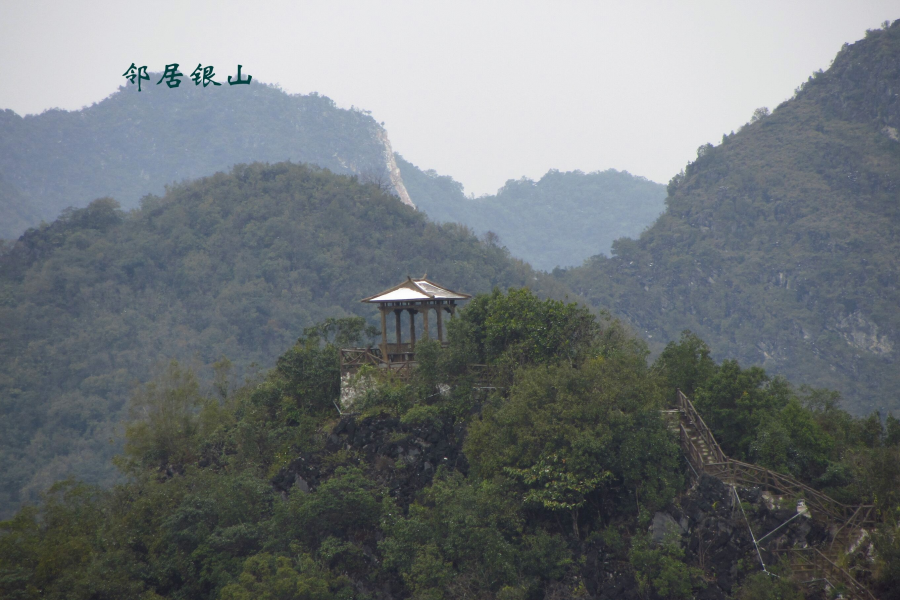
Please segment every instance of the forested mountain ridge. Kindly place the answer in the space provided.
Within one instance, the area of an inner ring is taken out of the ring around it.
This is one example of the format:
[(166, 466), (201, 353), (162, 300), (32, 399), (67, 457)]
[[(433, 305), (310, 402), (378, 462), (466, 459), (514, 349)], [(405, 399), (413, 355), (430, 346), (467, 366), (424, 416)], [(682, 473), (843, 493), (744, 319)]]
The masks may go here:
[[(40, 222), (40, 212), (38, 208), (24, 199), (18, 189), (10, 184), (0, 174), (0, 215), (2, 215), (0, 229), (8, 232), (25, 231), (28, 227)], [(4, 235), (0, 230), (0, 241)]]
[(97, 104), (75, 111), (52, 110), (22, 117), (10, 110), (0, 111), (0, 178), (16, 193), (0, 191), (0, 238), (17, 238), (27, 227), (54, 220), (68, 206), (82, 207), (98, 197), (112, 196), (126, 208), (133, 208), (146, 193), (162, 194), (167, 184), (210, 175), (239, 163), (292, 161), (319, 165), (332, 171), (382, 181), (384, 187), (391, 186), (404, 201), (410, 201), (401, 180), (391, 181), (392, 170), (398, 173), (385, 131), (366, 111), (339, 109), (330, 98), (317, 95), (292, 95), (254, 80), (249, 86), (196, 87), (189, 81), (174, 89), (164, 85), (124, 86)]
[(125, 85), (102, 101), (77, 111), (50, 110), (23, 118), (9, 110), (0, 111), (0, 238), (12, 239), (42, 221), (51, 222), (68, 206), (83, 207), (96, 198), (110, 196), (129, 210), (147, 193), (162, 194), (166, 185), (227, 170), (237, 163), (289, 161), (319, 165), (339, 174), (356, 175), (398, 195), (406, 203), (418, 205), (435, 221), (464, 223), (480, 235), (493, 230), (511, 252), (543, 270), (574, 265), (599, 252), (607, 253), (614, 238), (638, 235), (663, 209), (664, 186), (622, 172), (572, 173), (550, 172), (539, 181), (511, 180), (495, 195), (472, 200), (465, 197), (457, 181), (421, 170), (393, 152), (386, 131), (365, 110), (341, 110), (329, 98), (317, 95), (294, 95), (255, 81), (248, 86), (199, 88), (189, 83), (175, 88), (151, 85), (138, 92), (135, 85)]
[(481, 235), (490, 231), (498, 235), (500, 243), (510, 249), (512, 254), (543, 270), (579, 265), (587, 258), (599, 253), (609, 254), (613, 240), (622, 237), (637, 237), (644, 229), (652, 224), (664, 209), (665, 186), (628, 173), (609, 170), (589, 173), (550, 171), (537, 181), (524, 178), (508, 181), (496, 194), (469, 199), (464, 195), (462, 185), (447, 176), (442, 176), (433, 171), (422, 171), (398, 155), (397, 160), (405, 183), (418, 207), (437, 222), (457, 222), (467, 225)]
[(413, 275), (426, 273), (452, 288), (473, 292), (526, 284), (546, 295), (565, 296), (563, 285), (510, 257), (504, 249), (478, 240), (466, 229), (456, 225), (437, 225), (376, 186), (310, 166), (283, 164), (238, 166), (228, 173), (170, 187), (165, 197), (145, 196), (139, 209), (125, 214), (112, 199), (99, 199), (83, 209), (69, 210), (55, 223), (29, 231), (0, 255), (0, 508), (5, 512), (70, 472), (91, 481), (106, 481), (112, 472), (108, 459), (116, 448), (110, 445), (134, 381), (146, 381), (157, 363), (174, 357), (207, 366), (226, 355), (242, 373), (252, 361), (266, 368), (296, 340), (303, 328), (327, 317), (358, 314), (375, 319), (358, 300)]
[(813, 75), (792, 98), (772, 112), (758, 110), (752, 122), (736, 133), (724, 136), (721, 145), (700, 147), (697, 159), (669, 183), (666, 214), (638, 240), (617, 240), (612, 259), (600, 256), (560, 276), (578, 292), (628, 320), (653, 343), (661, 344), (689, 328), (705, 339), (718, 357), (736, 357), (746, 364), (760, 364), (797, 382), (839, 389), (853, 412), (900, 409), (900, 289), (900, 238), (900, 135), (900, 98), (900, 21), (840, 50), (830, 69)]
[[(538, 298), (524, 288), (475, 296), (447, 325), (448, 344), (422, 340), (416, 347), (417, 368), (400, 378), (377, 369), (343, 415), (334, 409), (341, 390), (340, 346), (364, 331), (364, 319), (348, 318), (308, 328), (269, 372), (235, 389), (223, 367), (213, 389), (204, 390), (191, 370), (174, 362), (135, 393), (123, 451), (115, 462), (128, 479), (107, 489), (62, 481), (0, 526), (0, 594), (3, 598), (229, 600), (273, 599), (348, 600), (452, 599), (547, 600), (564, 598), (674, 600), (796, 600), (833, 596), (832, 584), (808, 570), (796, 581), (784, 552), (827, 550), (838, 535), (816, 505), (800, 519), (795, 498), (767, 499), (758, 487), (731, 487), (705, 473), (691, 486), (692, 475), (662, 409), (676, 387), (690, 391), (725, 451), (791, 474), (850, 503), (875, 503), (876, 525), (839, 559), (880, 600), (900, 599), (900, 420), (856, 419), (836, 407), (827, 390), (804, 392), (754, 366), (743, 370), (732, 361), (714, 364), (703, 342), (690, 334), (669, 345), (651, 366), (644, 345), (608, 315), (593, 315), (585, 306)], [(474, 385), (470, 364), (485, 365), (491, 386)]]

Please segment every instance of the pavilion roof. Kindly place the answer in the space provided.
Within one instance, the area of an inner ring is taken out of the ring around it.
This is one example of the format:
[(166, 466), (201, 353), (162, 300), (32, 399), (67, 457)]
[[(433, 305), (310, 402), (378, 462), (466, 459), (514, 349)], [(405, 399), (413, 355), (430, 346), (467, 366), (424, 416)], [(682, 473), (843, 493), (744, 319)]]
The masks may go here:
[(471, 295), (450, 290), (424, 278), (418, 279), (409, 278), (404, 282), (360, 301), (370, 303), (440, 300), (462, 300), (471, 298)]

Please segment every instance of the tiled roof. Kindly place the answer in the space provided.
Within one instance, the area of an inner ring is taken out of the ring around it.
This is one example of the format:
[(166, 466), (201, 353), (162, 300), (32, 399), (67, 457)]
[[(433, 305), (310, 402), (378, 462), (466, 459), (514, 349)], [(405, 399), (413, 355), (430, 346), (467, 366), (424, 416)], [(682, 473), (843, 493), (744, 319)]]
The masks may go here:
[(409, 279), (407, 281), (373, 296), (363, 299), (362, 302), (374, 303), (385, 302), (420, 301), (435, 300), (464, 300), (472, 297), (468, 294), (455, 292), (425, 279)]

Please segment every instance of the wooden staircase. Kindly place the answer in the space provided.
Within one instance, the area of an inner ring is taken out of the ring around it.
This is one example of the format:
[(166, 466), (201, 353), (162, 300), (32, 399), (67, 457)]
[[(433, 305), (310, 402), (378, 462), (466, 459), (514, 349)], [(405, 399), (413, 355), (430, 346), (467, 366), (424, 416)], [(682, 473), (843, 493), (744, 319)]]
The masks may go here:
[(678, 389), (676, 408), (665, 412), (671, 429), (678, 433), (681, 446), (695, 475), (699, 478), (701, 473), (709, 474), (732, 486), (757, 487), (775, 494), (804, 500), (813, 518), (820, 521), (831, 531), (832, 539), (825, 548), (793, 548), (786, 551), (790, 556), (792, 572), (795, 579), (802, 582), (824, 579), (833, 585), (842, 585), (851, 598), (876, 600), (870, 590), (845, 569), (839, 566), (844, 555), (875, 523), (874, 505), (847, 506), (783, 474), (727, 457), (716, 441), (712, 433), (687, 397)]

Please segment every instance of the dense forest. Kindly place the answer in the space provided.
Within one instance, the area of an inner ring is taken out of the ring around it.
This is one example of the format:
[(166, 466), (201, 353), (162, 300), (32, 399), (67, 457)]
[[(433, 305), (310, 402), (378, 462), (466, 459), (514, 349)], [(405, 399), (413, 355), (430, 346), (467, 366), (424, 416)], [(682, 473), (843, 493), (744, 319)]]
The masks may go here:
[(491, 231), (499, 237), (499, 243), (509, 249), (512, 254), (543, 270), (580, 265), (586, 259), (597, 254), (610, 254), (613, 241), (621, 237), (635, 238), (664, 211), (665, 186), (628, 173), (611, 170), (590, 173), (550, 171), (537, 181), (524, 178), (509, 181), (494, 195), (466, 198), (461, 184), (432, 170), (422, 171), (398, 155), (397, 161), (407, 189), (418, 207), (437, 222), (457, 222), (468, 226), (481, 236)]
[(716, 359), (735, 358), (804, 383), (840, 390), (849, 409), (856, 414), (900, 409), (900, 312), (900, 268), (897, 230), (900, 225), (900, 101), (894, 91), (900, 87), (900, 21), (884, 29), (871, 31), (865, 39), (843, 48), (827, 71), (814, 74), (791, 99), (772, 111), (760, 109), (740, 131), (723, 136), (721, 144), (701, 146), (695, 161), (669, 183), (666, 213), (637, 240), (617, 240), (611, 258), (599, 256), (559, 276), (594, 305), (604, 307), (631, 323), (657, 350), (688, 328), (708, 342)]
[[(225, 362), (210, 385), (204, 387), (190, 369), (173, 361), (153, 380), (135, 390), (124, 450), (114, 461), (127, 480), (106, 490), (70, 480), (50, 487), (39, 506), (25, 508), (0, 526), (0, 594), (5, 598), (190, 598), (253, 599), (408, 598), (722, 598), (799, 600), (807, 590), (823, 598), (822, 587), (800, 588), (788, 578), (772, 547), (787, 541), (821, 543), (828, 532), (814, 525), (787, 524), (758, 551), (770, 570), (763, 572), (743, 523), (770, 529), (792, 513), (768, 509), (746, 491), (740, 510), (729, 504), (723, 484), (707, 478), (689, 491), (686, 464), (662, 414), (676, 385), (691, 393), (730, 452), (762, 462), (853, 502), (875, 502), (883, 523), (871, 534), (876, 553), (855, 568), (882, 598), (900, 598), (900, 538), (895, 522), (900, 503), (900, 421), (855, 418), (838, 408), (828, 390), (797, 389), (757, 367), (746, 369), (731, 361), (715, 364), (702, 340), (688, 332), (649, 365), (646, 346), (610, 317), (517, 289), (478, 296), (448, 325), (449, 346), (423, 341), (417, 348), (419, 367), (409, 380), (375, 376), (345, 415), (335, 410), (340, 386), (337, 346), (364, 336), (364, 318), (344, 318), (308, 329), (272, 370), (236, 387)], [(475, 384), (471, 363), (489, 366), (492, 385)], [(679, 514), (685, 529), (661, 530), (657, 525)]]
[(385, 180), (386, 168), (384, 130), (366, 111), (339, 109), (330, 98), (317, 95), (293, 95), (255, 81), (245, 87), (147, 86), (139, 93), (135, 86), (125, 86), (102, 101), (77, 111), (49, 110), (37, 115), (20, 116), (10, 110), (0, 111), (0, 229), (0, 238), (12, 239), (44, 220), (51, 223), (66, 207), (82, 208), (97, 197), (113, 197), (125, 208), (135, 208), (147, 193), (162, 195), (166, 185), (225, 171), (240, 163), (293, 161), (317, 165), (339, 173)]
[(172, 357), (195, 364), (211, 378), (211, 364), (228, 356), (241, 377), (254, 363), (266, 369), (294, 342), (301, 329), (325, 318), (357, 314), (376, 319), (358, 300), (406, 279), (427, 273), (446, 286), (471, 292), (487, 291), (496, 286), (527, 285), (547, 296), (565, 296), (563, 286), (457, 225), (437, 225), (374, 185), (312, 167), (284, 164), (238, 166), (230, 173), (170, 187), (165, 197), (145, 196), (139, 209), (124, 213), (112, 199), (97, 199), (86, 208), (66, 211), (55, 223), (29, 231), (0, 255), (0, 514), (7, 515), (22, 499), (35, 499), (38, 492), (57, 479), (73, 473), (89, 481), (111, 481), (109, 458), (116, 450), (117, 425), (127, 411), (127, 398), (134, 383), (147, 380), (159, 365)]

